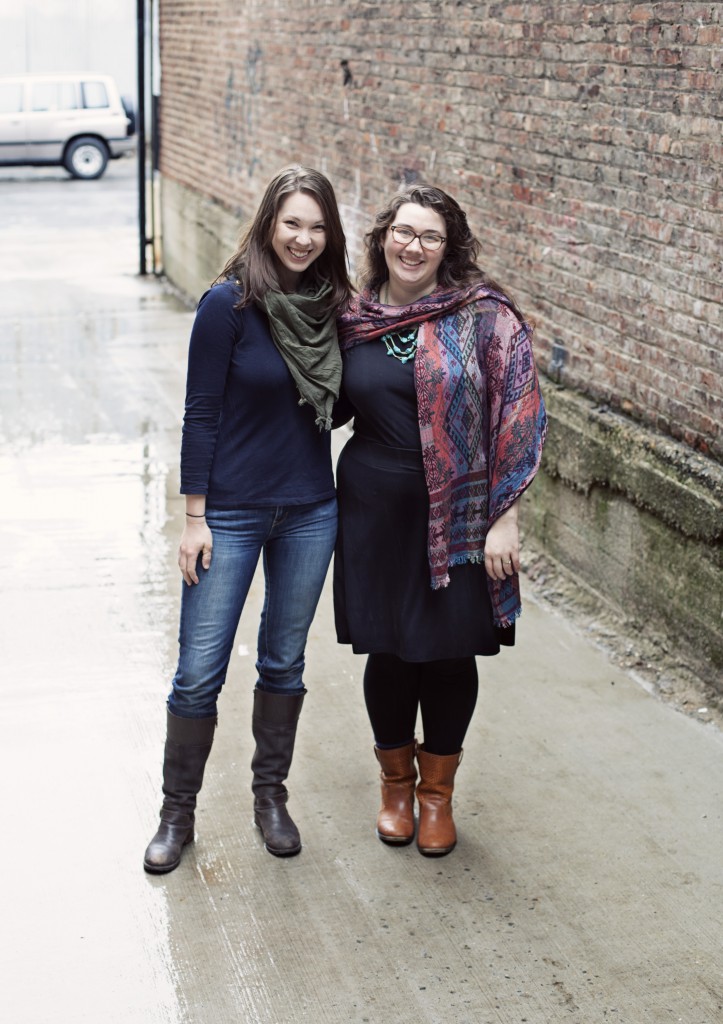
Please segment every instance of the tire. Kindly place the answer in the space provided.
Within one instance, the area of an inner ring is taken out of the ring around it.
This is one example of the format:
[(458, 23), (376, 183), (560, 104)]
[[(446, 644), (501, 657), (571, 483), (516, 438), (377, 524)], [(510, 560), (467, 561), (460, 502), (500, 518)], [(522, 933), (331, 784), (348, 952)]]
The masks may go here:
[(98, 139), (87, 135), (76, 139), (68, 145), (64, 158), (64, 165), (67, 171), (74, 177), (79, 179), (90, 180), (99, 178), (105, 171), (109, 157), (108, 151), (104, 143)]

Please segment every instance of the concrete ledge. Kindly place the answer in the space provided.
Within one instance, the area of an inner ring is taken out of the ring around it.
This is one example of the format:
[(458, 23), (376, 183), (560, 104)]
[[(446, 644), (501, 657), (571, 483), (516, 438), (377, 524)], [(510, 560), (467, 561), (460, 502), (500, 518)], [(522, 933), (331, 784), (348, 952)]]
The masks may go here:
[(525, 522), (527, 528), (549, 555), (616, 607), (638, 629), (662, 635), (682, 659), (723, 696), (723, 468), (689, 450), (543, 379), (551, 427), (541, 472), (530, 493)]
[(649, 511), (686, 536), (710, 542), (719, 542), (723, 536), (723, 467), (673, 441), (662, 437), (604, 407), (596, 406), (588, 399), (548, 382), (545, 386), (545, 396), (550, 417), (554, 425), (545, 449), (544, 468), (549, 475), (586, 494), (595, 486), (603, 486), (621, 494), (640, 508)]
[(218, 275), (226, 261), (236, 248), (243, 221), (242, 213), (235, 214), (216, 200), (204, 196), (180, 184), (167, 176), (163, 176), (161, 191), (163, 271), (174, 285), (190, 298), (197, 300)]

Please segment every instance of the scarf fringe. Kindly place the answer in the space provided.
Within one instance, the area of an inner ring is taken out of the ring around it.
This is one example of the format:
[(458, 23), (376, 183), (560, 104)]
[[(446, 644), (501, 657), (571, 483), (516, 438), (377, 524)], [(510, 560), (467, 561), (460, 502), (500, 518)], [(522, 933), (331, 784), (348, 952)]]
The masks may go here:
[(503, 616), (493, 620), (496, 627), (503, 628), (507, 628), (513, 626), (516, 621), (522, 614), (522, 608), (520, 604), (513, 614)]
[[(459, 554), (451, 559), (448, 563), (448, 568), (452, 568), (464, 564), (484, 564), (484, 555), (476, 554)], [(435, 590), (446, 588), (450, 583), (450, 577), (448, 572), (442, 577), (432, 578), (431, 587)]]

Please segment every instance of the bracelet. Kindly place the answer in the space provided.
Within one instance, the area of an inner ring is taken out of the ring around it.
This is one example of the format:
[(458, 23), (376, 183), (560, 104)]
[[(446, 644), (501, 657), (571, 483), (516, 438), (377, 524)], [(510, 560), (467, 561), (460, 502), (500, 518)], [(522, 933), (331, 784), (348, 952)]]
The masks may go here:
[(193, 514), (186, 512), (185, 515), (189, 517), (196, 518), (205, 518), (205, 513), (201, 514)]

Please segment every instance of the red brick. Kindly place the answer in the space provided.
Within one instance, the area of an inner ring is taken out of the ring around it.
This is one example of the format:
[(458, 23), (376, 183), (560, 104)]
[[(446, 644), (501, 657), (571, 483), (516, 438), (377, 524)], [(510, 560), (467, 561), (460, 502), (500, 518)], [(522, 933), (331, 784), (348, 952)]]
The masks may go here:
[[(393, 0), (385, 4), (303, 3), (296, 0), (275, 4), (271, 14), (260, 4), (210, 5), (200, 0), (160, 0), (162, 79), (162, 173), (244, 217), (254, 208), (265, 183), (277, 169), (295, 159), (324, 168), (334, 181), (349, 228), (349, 249), (355, 260), (375, 208), (406, 175), (426, 176), (458, 197), (482, 243), (485, 267), (513, 290), (536, 323), (535, 348), (542, 369), (549, 365), (553, 342), (567, 348), (564, 382), (712, 455), (723, 459), (720, 421), (723, 369), (720, 183), (722, 156), (719, 138), (720, 4), (679, 2), (558, 4), (498, 2), (482, 5)], [(353, 84), (343, 87), (340, 60), (348, 60)], [(404, 46), (391, 44), (403, 24)]]

